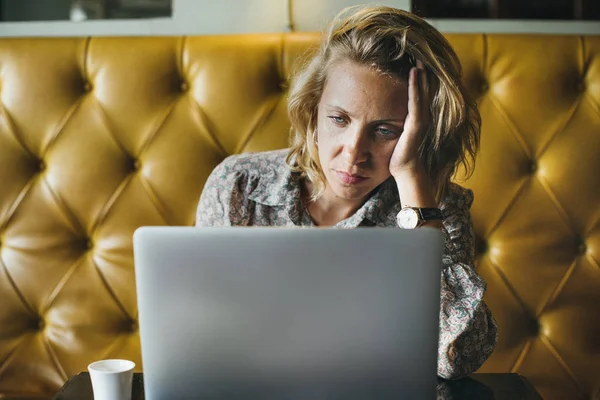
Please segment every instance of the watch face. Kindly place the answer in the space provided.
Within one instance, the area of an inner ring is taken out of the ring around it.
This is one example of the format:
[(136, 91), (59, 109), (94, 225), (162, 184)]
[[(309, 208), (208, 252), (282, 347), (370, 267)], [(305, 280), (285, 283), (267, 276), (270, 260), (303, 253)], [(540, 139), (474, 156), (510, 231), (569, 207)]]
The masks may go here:
[(417, 227), (419, 222), (419, 217), (416, 211), (410, 208), (403, 208), (398, 214), (397, 218), (398, 224), (401, 228), (408, 229), (413, 229)]

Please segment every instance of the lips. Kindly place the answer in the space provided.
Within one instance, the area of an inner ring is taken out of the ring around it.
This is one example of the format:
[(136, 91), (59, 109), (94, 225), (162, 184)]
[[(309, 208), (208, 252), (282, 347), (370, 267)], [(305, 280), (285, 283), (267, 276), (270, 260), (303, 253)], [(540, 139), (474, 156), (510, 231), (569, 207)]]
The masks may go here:
[(359, 175), (349, 174), (349, 173), (341, 171), (335, 171), (336, 174), (338, 178), (343, 184), (348, 185), (355, 185), (364, 181), (369, 178)]

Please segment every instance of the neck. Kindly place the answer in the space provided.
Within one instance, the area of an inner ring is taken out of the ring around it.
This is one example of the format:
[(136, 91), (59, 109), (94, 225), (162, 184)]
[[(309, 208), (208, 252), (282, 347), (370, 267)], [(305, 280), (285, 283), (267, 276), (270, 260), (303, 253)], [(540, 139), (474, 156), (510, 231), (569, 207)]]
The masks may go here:
[(310, 200), (311, 183), (305, 181), (304, 188), (304, 193), (303, 198), (307, 207), (306, 207), (314, 223), (318, 226), (332, 226), (353, 215), (365, 202), (368, 198), (354, 199), (344, 199), (337, 197), (328, 186), (321, 197), (314, 201)]

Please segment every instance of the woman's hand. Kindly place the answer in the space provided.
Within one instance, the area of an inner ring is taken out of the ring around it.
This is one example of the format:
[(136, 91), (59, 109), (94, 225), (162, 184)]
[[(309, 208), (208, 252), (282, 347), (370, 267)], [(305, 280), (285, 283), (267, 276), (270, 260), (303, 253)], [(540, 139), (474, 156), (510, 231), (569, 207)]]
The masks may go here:
[(430, 104), (429, 87), (427, 77), (427, 73), (421, 61), (417, 61), (417, 68), (412, 68), (409, 74), (408, 91), (408, 113), (404, 125), (404, 130), (397, 143), (390, 160), (389, 170), (392, 176), (397, 180), (404, 176), (423, 173), (424, 169), (422, 162), (419, 158), (418, 150), (430, 122)]
[[(398, 141), (391, 157), (389, 169), (397, 184), (401, 203), (403, 207), (409, 206), (416, 207), (437, 207), (434, 188), (422, 162), (419, 158), (419, 147), (428, 128), (431, 120), (430, 113), (430, 102), (429, 89), (426, 72), (422, 63), (417, 60), (417, 68), (412, 68), (409, 75), (408, 106), (408, 113), (405, 121), (404, 130)], [(425, 224), (433, 227), (441, 227), (441, 221), (431, 221)]]

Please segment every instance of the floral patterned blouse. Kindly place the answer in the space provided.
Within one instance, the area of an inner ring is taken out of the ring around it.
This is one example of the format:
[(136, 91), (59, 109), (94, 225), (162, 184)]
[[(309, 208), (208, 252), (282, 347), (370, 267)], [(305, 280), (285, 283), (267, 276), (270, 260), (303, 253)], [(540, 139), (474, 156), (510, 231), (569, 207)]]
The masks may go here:
[[(493, 351), (497, 340), (497, 325), (483, 299), (486, 286), (484, 280), (475, 273), (473, 265), (474, 255), (473, 234), (469, 211), (473, 198), (472, 191), (452, 183), (439, 206), (444, 214), (443, 229), (445, 245), (441, 283), (440, 330), (438, 352), (438, 376), (448, 379), (460, 378), (477, 370)], [(204, 227), (235, 226), (314, 226), (301, 198), (301, 180), (298, 173), (292, 172), (284, 162), (289, 150), (274, 151), (230, 156), (214, 169), (206, 182), (197, 210), (196, 225)], [(397, 188), (394, 179), (389, 179), (379, 187), (355, 214), (335, 225), (340, 228), (350, 228), (368, 226), (397, 227), (396, 215), (401, 209)]]

